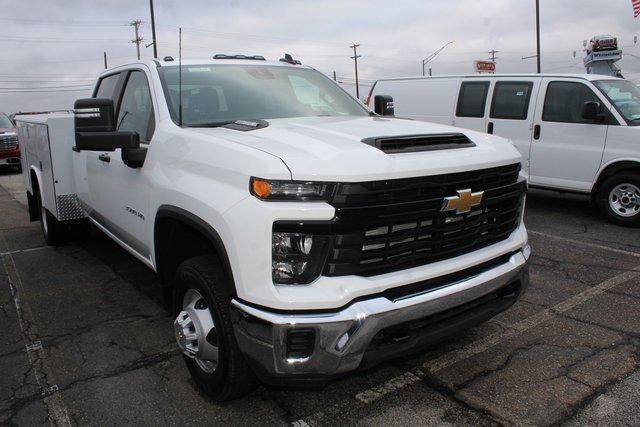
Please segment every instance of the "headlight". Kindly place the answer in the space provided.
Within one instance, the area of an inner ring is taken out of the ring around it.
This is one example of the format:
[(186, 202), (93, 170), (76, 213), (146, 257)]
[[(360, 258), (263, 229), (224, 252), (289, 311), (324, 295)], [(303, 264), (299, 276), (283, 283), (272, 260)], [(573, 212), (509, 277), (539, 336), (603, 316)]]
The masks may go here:
[(317, 201), (328, 200), (333, 194), (336, 184), (328, 183), (294, 181), (272, 180), (268, 180), (252, 177), (250, 181), (250, 193), (261, 200), (276, 201)]
[(310, 234), (281, 232), (273, 232), (272, 241), (272, 274), (273, 282), (277, 284), (309, 284), (320, 275), (325, 262), (328, 251), (330, 237)]

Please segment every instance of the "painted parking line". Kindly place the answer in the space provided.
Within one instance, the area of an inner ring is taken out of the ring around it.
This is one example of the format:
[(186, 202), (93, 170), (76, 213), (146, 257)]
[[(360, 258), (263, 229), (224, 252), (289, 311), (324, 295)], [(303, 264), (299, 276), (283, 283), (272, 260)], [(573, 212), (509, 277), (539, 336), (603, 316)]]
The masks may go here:
[[(564, 313), (622, 283), (640, 277), (640, 265), (633, 270), (625, 272), (604, 281), (549, 308), (542, 310), (536, 314), (507, 327), (507, 330), (474, 342), (457, 350), (451, 351), (425, 363), (421, 367), (423, 371), (432, 374), (485, 351), (500, 343), (517, 336), (544, 322), (551, 320), (555, 313)], [(366, 404), (373, 402), (390, 393), (396, 391), (416, 382), (422, 375), (419, 369), (395, 377), (380, 385), (359, 393), (354, 398)]]
[[(29, 309), (22, 304), (23, 286), (12, 255), (10, 254), (5, 255), (1, 255), (2, 265), (6, 271), (10, 289), (13, 299), (19, 325), (25, 345), (25, 350), (30, 363), (33, 367), (32, 371), (34, 375), (37, 385), (41, 388), (41, 392), (51, 421), (54, 425), (61, 426), (71, 426), (71, 420), (60, 393), (57, 393), (59, 387), (55, 384), (49, 384), (47, 380), (47, 373), (45, 372), (44, 354), (41, 341), (33, 340), (34, 327), (33, 316), (29, 314)], [(0, 233), (0, 237), (4, 242), (6, 248), (6, 242), (5, 235)]]
[(640, 258), (640, 253), (618, 249), (603, 245), (584, 241), (575, 239), (568, 238), (531, 230), (527, 230), (529, 234), (540, 236), (547, 238), (553, 239), (564, 242), (593, 248), (626, 255), (638, 258)]

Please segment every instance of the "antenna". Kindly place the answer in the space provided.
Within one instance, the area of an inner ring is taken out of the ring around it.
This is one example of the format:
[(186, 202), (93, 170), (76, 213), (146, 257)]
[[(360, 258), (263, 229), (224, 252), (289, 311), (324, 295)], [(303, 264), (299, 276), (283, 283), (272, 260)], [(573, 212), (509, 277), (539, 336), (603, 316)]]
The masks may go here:
[(179, 126), (183, 127), (182, 126), (183, 124), (182, 109), (182, 77), (181, 50), (182, 30), (180, 26), (179, 31)]

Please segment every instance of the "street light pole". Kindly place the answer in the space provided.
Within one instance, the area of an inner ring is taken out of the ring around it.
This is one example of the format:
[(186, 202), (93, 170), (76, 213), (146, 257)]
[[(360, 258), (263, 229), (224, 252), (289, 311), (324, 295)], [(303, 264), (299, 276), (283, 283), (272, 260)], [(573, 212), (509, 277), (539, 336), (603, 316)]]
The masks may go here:
[(536, 31), (537, 53), (537, 73), (539, 74), (541, 73), (541, 69), (540, 46), (540, 21), (539, 4), (539, 0), (536, 0)]
[(152, 38), (152, 42), (153, 46), (154, 58), (157, 58), (157, 44), (156, 39), (155, 22), (154, 9), (153, 0), (150, 0), (150, 12), (151, 16)]
[(422, 75), (425, 76), (425, 74), (426, 64), (430, 62), (432, 60), (443, 50), (448, 46), (456, 43), (455, 41), (451, 41), (445, 44), (426, 58), (422, 60)]

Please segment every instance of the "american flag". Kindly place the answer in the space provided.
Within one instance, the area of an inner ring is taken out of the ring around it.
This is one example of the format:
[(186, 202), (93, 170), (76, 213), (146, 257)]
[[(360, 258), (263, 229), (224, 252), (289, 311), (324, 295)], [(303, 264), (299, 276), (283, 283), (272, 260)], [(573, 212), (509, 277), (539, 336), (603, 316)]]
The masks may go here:
[(638, 17), (640, 14), (640, 0), (632, 0), (632, 5), (634, 13), (634, 17)]

